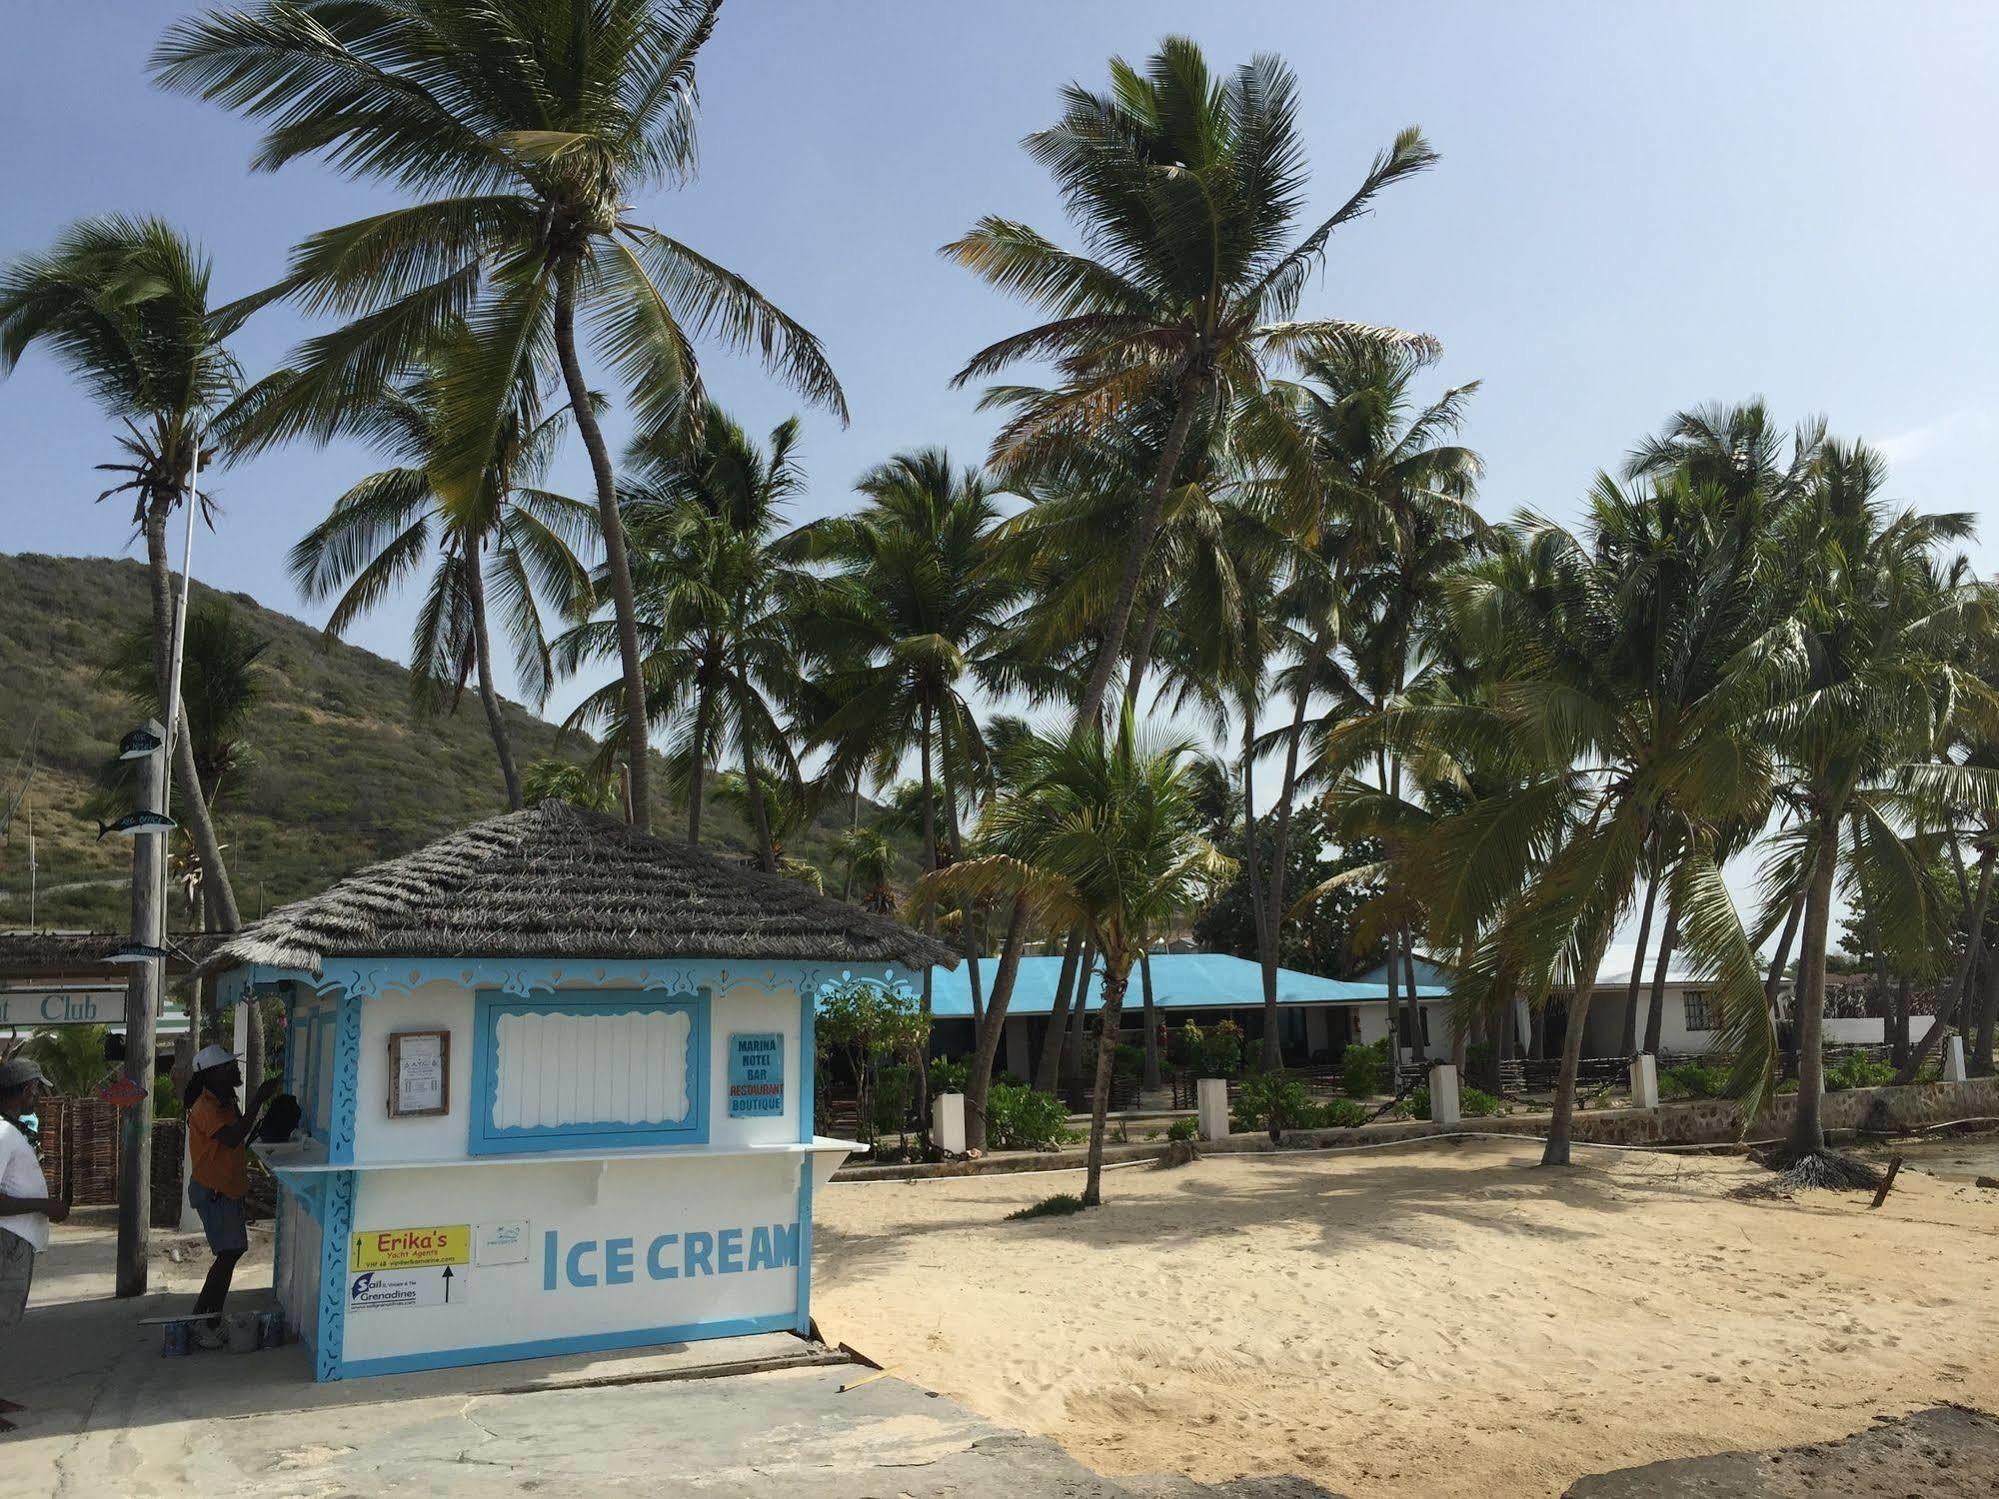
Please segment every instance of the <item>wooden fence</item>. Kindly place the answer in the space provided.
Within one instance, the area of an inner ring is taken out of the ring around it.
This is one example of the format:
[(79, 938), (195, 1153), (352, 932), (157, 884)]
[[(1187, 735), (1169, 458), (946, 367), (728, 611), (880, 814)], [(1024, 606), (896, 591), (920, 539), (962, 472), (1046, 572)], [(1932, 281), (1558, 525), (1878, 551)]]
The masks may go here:
[[(45, 1099), (41, 1111), (40, 1153), (52, 1195), (67, 1196), (74, 1206), (106, 1206), (115, 1204), (122, 1147), (122, 1110), (95, 1097)], [(175, 1229), (180, 1223), (185, 1126), (179, 1119), (156, 1120), (152, 1138), (152, 1226)]]

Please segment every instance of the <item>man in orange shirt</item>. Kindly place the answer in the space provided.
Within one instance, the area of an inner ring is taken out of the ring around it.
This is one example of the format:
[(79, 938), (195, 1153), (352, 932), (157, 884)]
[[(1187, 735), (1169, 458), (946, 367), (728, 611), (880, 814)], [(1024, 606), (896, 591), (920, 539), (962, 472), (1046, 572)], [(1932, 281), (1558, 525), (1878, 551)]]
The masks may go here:
[(204, 1347), (221, 1347), (225, 1341), (217, 1324), (238, 1262), (248, 1246), (243, 1200), (248, 1193), (248, 1141), (254, 1135), (262, 1109), (279, 1087), (278, 1079), (264, 1079), (251, 1099), (248, 1116), (238, 1106), (235, 1098), (243, 1080), (238, 1059), (224, 1047), (209, 1044), (197, 1054), (187, 1092), (187, 1135), (192, 1177), (188, 1198), (201, 1220), (214, 1259), (193, 1310), (196, 1315), (209, 1314), (212, 1320), (195, 1326), (194, 1337)]

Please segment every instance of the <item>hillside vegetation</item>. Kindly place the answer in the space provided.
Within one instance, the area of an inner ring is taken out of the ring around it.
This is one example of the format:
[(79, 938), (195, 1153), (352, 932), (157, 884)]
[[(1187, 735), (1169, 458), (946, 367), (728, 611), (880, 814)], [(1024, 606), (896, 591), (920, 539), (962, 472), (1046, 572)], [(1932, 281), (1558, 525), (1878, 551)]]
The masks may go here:
[[(238, 616), (272, 643), (260, 665), (265, 695), (250, 736), (250, 768), (220, 812), (220, 829), (244, 916), (301, 897), (370, 862), (408, 851), (448, 830), (505, 810), (505, 797), (484, 717), (469, 689), (456, 714), (421, 715), (413, 705), (405, 667), (352, 645), (327, 642), (315, 627), (232, 593)], [(137, 721), (134, 707), (100, 672), (112, 641), (143, 622), (148, 612), (146, 570), (135, 560), (0, 554), (0, 816), (33, 770), (26, 796), (0, 846), (0, 928), (28, 925), (27, 810), (32, 809), (39, 864), (38, 926), (123, 930), (129, 915), (130, 844), (116, 838), (102, 840), (84, 810), (118, 738)], [(546, 755), (582, 758), (593, 746), (508, 703), (516, 755), (523, 766)], [(704, 815), (703, 842), (719, 849), (749, 852), (754, 841), (737, 811), (711, 801)], [(837, 891), (829, 844), (844, 823), (831, 813), (793, 838), (785, 852), (819, 863)], [(654, 814), (655, 829), (674, 837), (685, 823), (681, 810), (661, 807)], [(196, 582), (196, 601), (217, 595)], [(665, 767), (656, 762), (654, 785), (662, 786)], [(184, 918), (176, 903), (169, 924)]]

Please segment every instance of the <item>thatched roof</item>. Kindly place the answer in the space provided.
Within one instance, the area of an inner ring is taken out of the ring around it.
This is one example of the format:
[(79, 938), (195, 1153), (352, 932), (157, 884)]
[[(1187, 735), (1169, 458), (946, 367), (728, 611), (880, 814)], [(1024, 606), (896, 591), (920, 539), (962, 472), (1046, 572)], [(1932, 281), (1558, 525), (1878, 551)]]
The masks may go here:
[(310, 898), (280, 908), (226, 942), (206, 966), (213, 969), (248, 963), (316, 971), (328, 957), (775, 958), (837, 962), (892, 962), (913, 969), (956, 961), (949, 948), (907, 926), (820, 894), (794, 880), (762, 874), (686, 844), (640, 833), (612, 818), (552, 802), (471, 825), (410, 854), (369, 867)]
[[(41, 931), (0, 931), (0, 976), (71, 981), (83, 977), (123, 979), (130, 968), (109, 962), (110, 954), (131, 942), (129, 935), (118, 933)], [(223, 939), (222, 934), (176, 933), (168, 936), (168, 974), (177, 975), (188, 972)]]

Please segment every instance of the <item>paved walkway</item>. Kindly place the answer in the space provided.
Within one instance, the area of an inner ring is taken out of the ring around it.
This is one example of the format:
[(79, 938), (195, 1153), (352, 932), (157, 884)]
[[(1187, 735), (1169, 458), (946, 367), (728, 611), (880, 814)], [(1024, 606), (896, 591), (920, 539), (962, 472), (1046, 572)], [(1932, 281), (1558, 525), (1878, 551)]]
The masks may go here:
[[(325, 1384), (310, 1383), (303, 1348), (163, 1359), (158, 1329), (137, 1327), (138, 1318), (186, 1308), (205, 1269), (205, 1254), (178, 1236), (157, 1236), (153, 1296), (123, 1303), (110, 1297), (116, 1237), (104, 1212), (82, 1212), (42, 1260), (27, 1320), (0, 1345), (0, 1392), (30, 1404), (17, 1433), (0, 1437), (0, 1494), (9, 1499), (144, 1498), (202, 1493), (206, 1499), (325, 1498), (415, 1492), (432, 1499), (509, 1494), (635, 1494), (750, 1499), (807, 1494), (832, 1499), (1006, 1495), (1010, 1499), (1180, 1499), (1232, 1492), (1166, 1478), (1141, 1489), (1092, 1474), (1050, 1441), (1010, 1430), (892, 1376), (840, 1390), (868, 1372), (858, 1365), (798, 1367), (712, 1378), (717, 1360), (753, 1363), (812, 1357), (812, 1347), (785, 1335), (707, 1343), (627, 1355), (585, 1356)], [(268, 1301), (269, 1241), (260, 1234), (237, 1276), (242, 1308)], [(1248, 1493), (1321, 1494), (1312, 1486)]]

